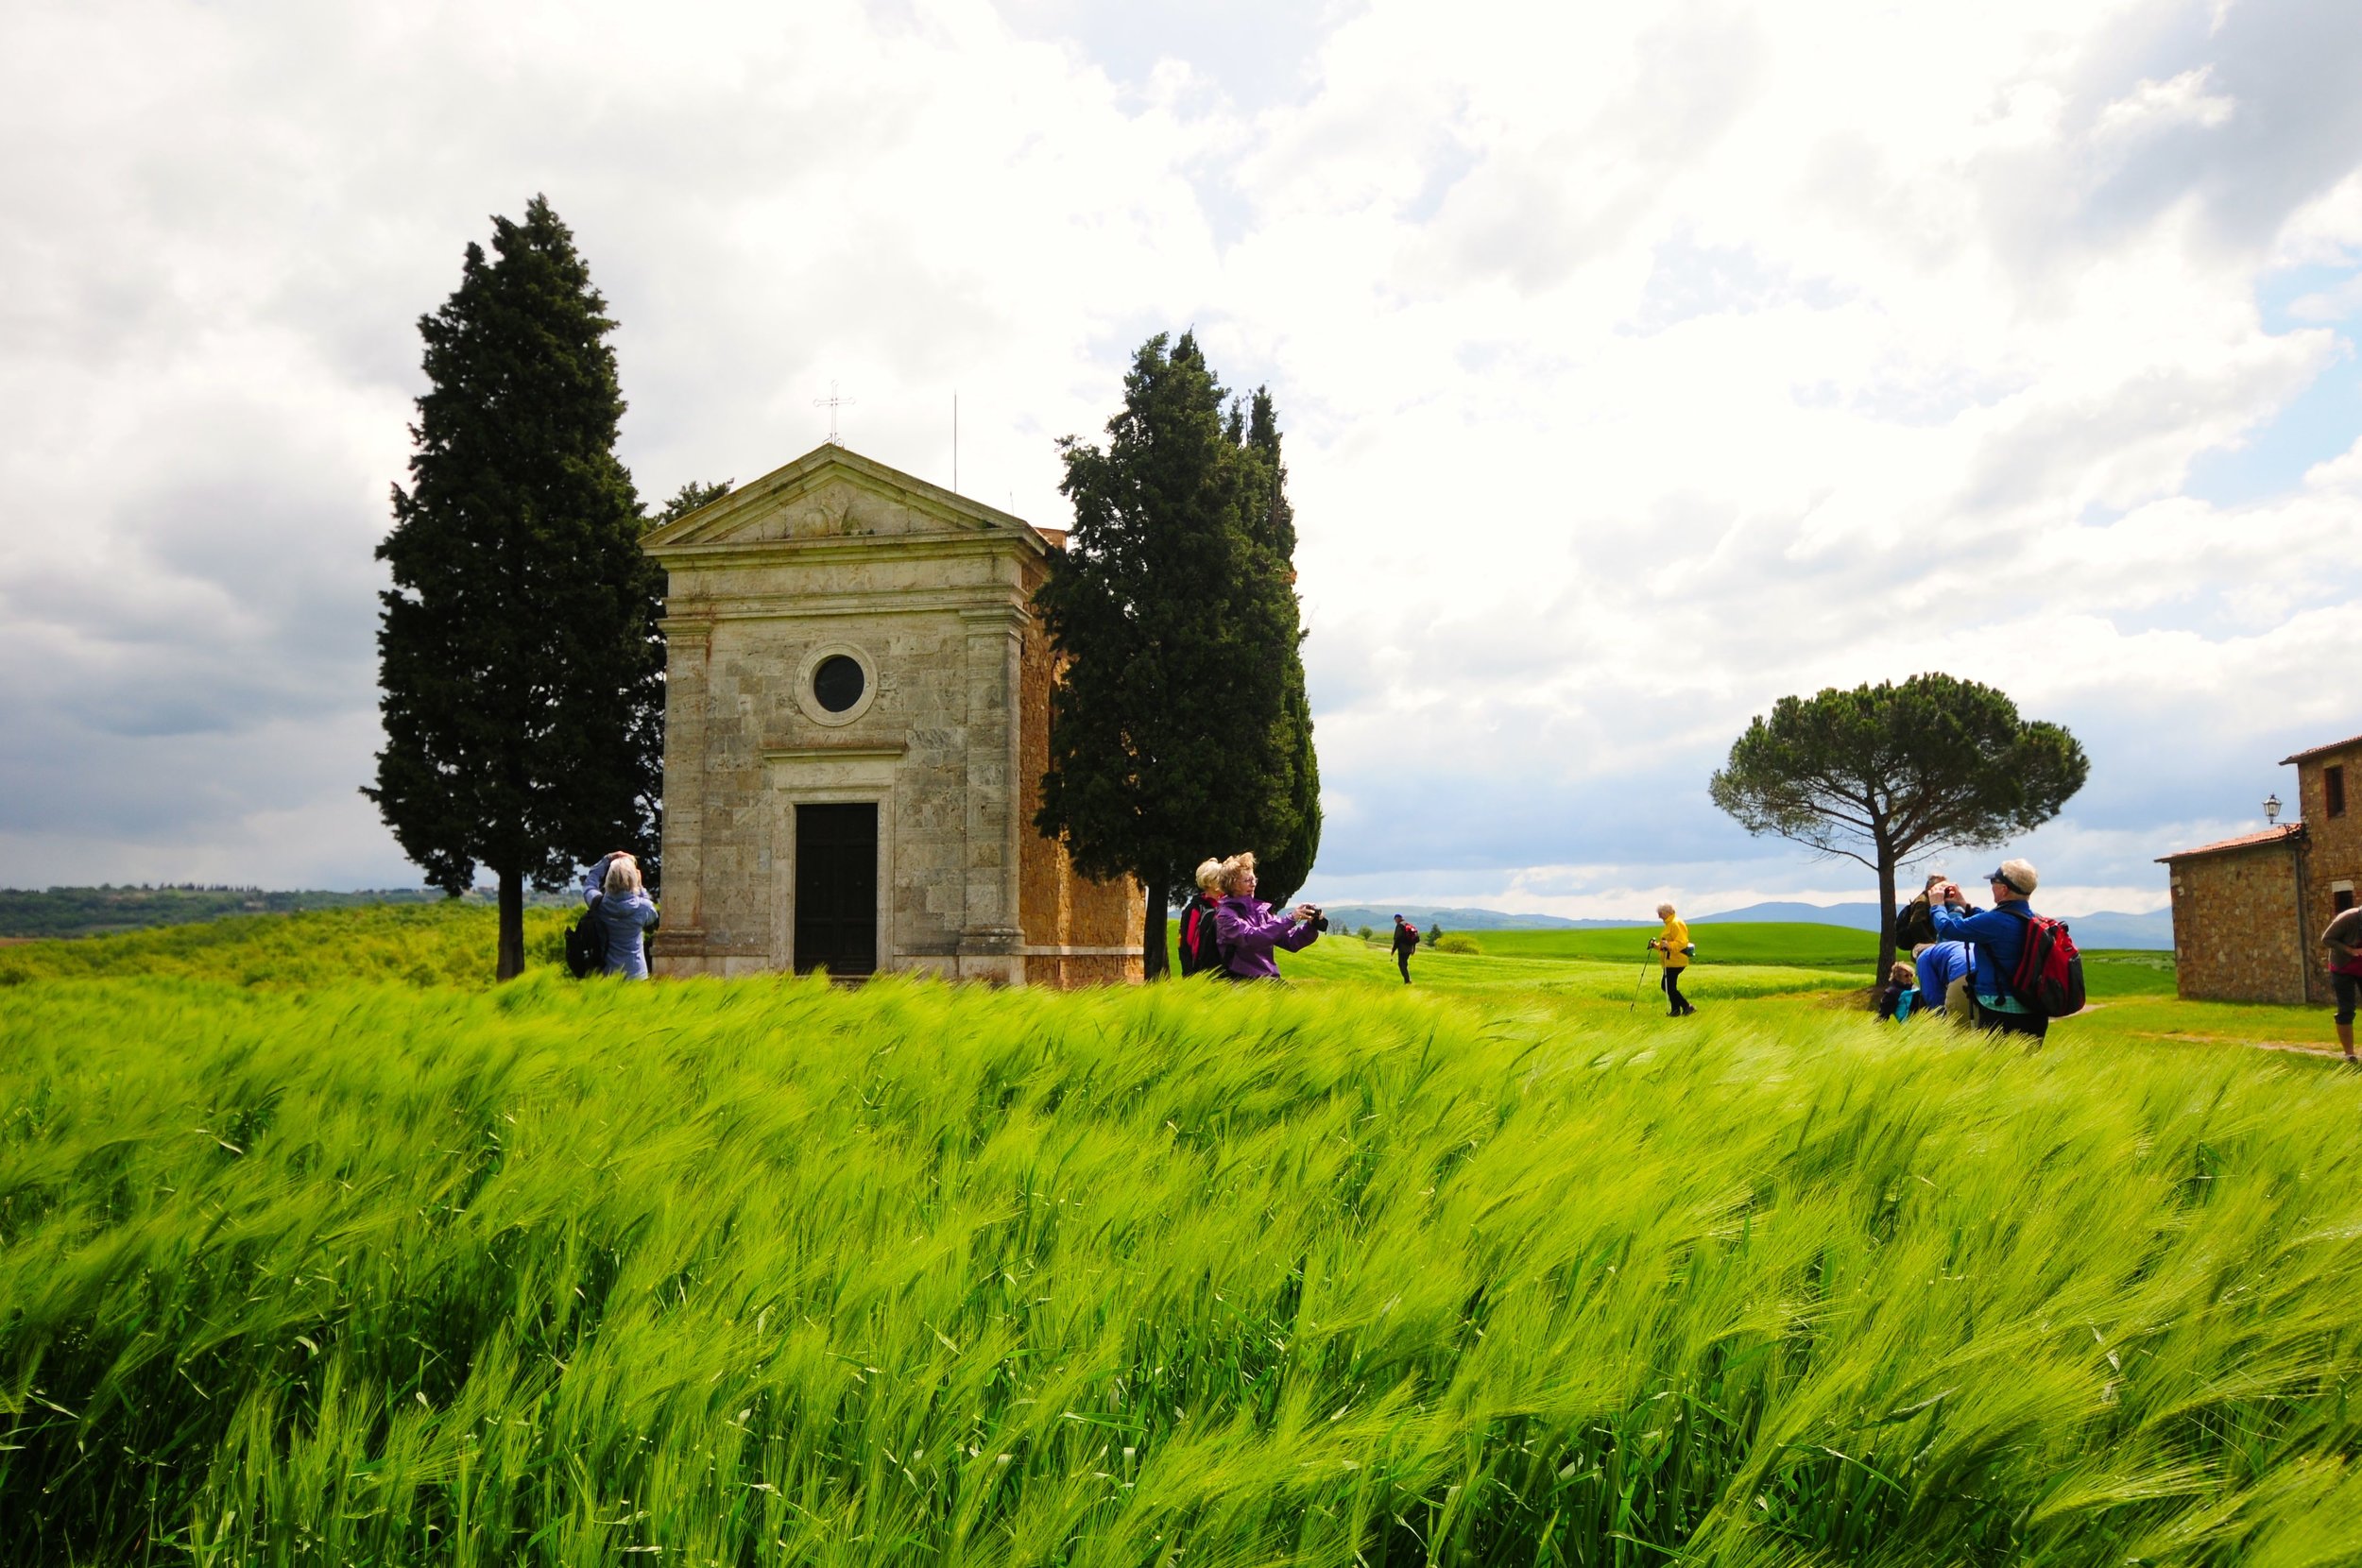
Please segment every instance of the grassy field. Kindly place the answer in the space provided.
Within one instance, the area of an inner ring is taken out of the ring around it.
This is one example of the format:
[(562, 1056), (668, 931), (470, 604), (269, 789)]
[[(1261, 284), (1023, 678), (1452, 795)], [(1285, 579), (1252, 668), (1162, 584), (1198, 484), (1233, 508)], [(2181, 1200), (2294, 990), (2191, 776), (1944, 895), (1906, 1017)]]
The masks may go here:
[[(440, 902), (421, 905), (378, 905), (336, 911), (256, 915), (150, 929), (72, 941), (48, 941), (0, 946), (0, 987), (50, 980), (168, 976), (226, 980), (242, 985), (297, 987), (359, 980), (473, 987), (491, 983), (497, 912), (482, 904)], [(563, 935), (573, 912), (549, 907), (524, 910), (528, 962), (556, 967), (562, 960)]]
[[(1288, 962), (1293, 988), (1183, 985), (1067, 996), (888, 982), (569, 983), (544, 964), (511, 987), (484, 985), (489, 917), (448, 910), (423, 925), (352, 913), (0, 953), (0, 1561), (14, 1563), (2332, 1563), (2362, 1560), (2362, 1359), (2351, 1306), (2362, 1286), (2361, 1082), (2308, 1059), (2117, 1030), (2118, 1013), (2207, 1019), (2159, 993), (2156, 954), (2114, 973), (2124, 988), (2033, 1056), (1833, 1007), (1861, 976), (1799, 963), (1703, 967), (1700, 1018), (1676, 1024), (1625, 1004), (1633, 964), (1423, 954), (1407, 993), (1381, 949), (1332, 939)], [(2320, 1032), (2319, 1014), (2273, 1009), (2254, 1029)]]
[[(1700, 965), (1772, 964), (1870, 969), (1876, 957), (1877, 935), (1833, 926), (1803, 923), (1762, 923), (1692, 927), (1692, 939), (1700, 950), (1693, 961)], [(1645, 944), (1658, 933), (1662, 924), (1652, 923), (1643, 927), (1468, 932), (1487, 956), (1636, 963), (1646, 953)]]

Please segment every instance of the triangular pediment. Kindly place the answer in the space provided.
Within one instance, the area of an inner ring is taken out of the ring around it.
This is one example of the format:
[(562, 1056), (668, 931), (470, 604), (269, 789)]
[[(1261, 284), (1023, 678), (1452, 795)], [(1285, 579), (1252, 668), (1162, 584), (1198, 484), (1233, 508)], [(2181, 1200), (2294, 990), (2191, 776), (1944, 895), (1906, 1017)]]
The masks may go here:
[(712, 550), (889, 537), (1001, 533), (1046, 547), (1049, 541), (1022, 520), (891, 468), (831, 442), (650, 533), (642, 538), (642, 549), (660, 559), (672, 554), (697, 554)]

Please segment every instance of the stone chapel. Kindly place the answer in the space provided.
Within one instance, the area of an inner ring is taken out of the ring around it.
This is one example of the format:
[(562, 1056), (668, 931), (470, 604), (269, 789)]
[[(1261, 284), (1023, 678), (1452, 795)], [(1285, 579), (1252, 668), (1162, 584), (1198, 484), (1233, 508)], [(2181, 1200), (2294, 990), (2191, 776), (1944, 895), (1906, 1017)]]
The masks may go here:
[(1140, 980), (1144, 891), (1136, 881), (1090, 881), (1032, 824), (1049, 755), (1049, 702), (1059, 666), (1031, 604), (1065, 537), (830, 443), (647, 535), (642, 545), (667, 572), (662, 924), (650, 951), (659, 976), (736, 975), (775, 968), (847, 977), (909, 969), (949, 978), (1063, 986)]

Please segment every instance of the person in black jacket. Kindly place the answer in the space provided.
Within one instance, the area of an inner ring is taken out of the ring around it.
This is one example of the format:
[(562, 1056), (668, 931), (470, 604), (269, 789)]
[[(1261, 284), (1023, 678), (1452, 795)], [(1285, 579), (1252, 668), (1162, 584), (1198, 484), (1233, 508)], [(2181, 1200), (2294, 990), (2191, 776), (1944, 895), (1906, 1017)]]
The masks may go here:
[(1177, 946), (1180, 971), (1184, 978), (1202, 973), (1222, 973), (1224, 967), (1216, 939), (1213, 913), (1221, 899), (1222, 861), (1210, 858), (1201, 862), (1193, 876), (1199, 891), (1183, 912)]
[(1410, 983), (1409, 959), (1420, 944), (1420, 932), (1398, 912), (1394, 918), (1392, 949), (1395, 957), (1405, 984)]

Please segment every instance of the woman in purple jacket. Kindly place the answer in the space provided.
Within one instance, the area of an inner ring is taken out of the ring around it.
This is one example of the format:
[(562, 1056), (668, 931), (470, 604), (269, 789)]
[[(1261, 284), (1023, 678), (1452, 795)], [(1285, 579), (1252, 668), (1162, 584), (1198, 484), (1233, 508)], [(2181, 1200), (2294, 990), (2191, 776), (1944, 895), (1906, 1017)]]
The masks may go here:
[(1299, 904), (1292, 912), (1277, 912), (1254, 897), (1257, 882), (1255, 856), (1250, 852), (1238, 855), (1222, 863), (1224, 898), (1215, 911), (1215, 929), (1228, 980), (1276, 980), (1280, 976), (1273, 955), (1277, 947), (1297, 952), (1317, 939), (1319, 910), (1311, 904)]

